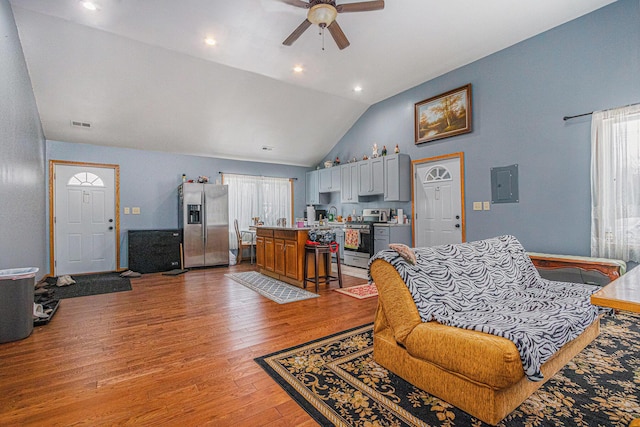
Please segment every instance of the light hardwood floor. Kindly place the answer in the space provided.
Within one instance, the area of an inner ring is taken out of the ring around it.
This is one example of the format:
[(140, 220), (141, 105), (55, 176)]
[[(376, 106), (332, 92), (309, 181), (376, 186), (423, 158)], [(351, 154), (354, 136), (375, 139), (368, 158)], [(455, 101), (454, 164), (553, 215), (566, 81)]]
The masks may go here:
[[(338, 284), (321, 285), (320, 298), (280, 305), (225, 277), (224, 273), (251, 270), (251, 264), (244, 263), (239, 266), (193, 270), (176, 277), (151, 274), (132, 280), (133, 291), (62, 300), (59, 310), (48, 325), (35, 328), (31, 336), (21, 341), (0, 344), (0, 425), (39, 426), (67, 425), (296, 426), (317, 425), (252, 359), (257, 357), (352, 327), (372, 322), (378, 298), (359, 300), (331, 291)], [(363, 279), (344, 275), (345, 287), (365, 283)]]

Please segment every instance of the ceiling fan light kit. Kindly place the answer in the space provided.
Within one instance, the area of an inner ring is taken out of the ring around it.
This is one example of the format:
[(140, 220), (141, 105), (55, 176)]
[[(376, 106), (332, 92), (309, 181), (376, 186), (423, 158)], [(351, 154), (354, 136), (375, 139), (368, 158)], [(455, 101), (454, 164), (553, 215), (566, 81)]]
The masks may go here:
[(290, 47), (304, 32), (307, 28), (313, 24), (317, 25), (322, 29), (327, 28), (340, 50), (349, 46), (350, 44), (344, 33), (338, 24), (336, 18), (339, 13), (356, 12), (379, 10), (384, 9), (384, 0), (377, 0), (336, 5), (335, 1), (331, 0), (311, 0), (307, 2), (300, 0), (281, 0), (296, 7), (304, 8), (308, 8), (307, 18), (288, 36), (282, 44)]
[(319, 26), (324, 27), (331, 25), (336, 18), (338, 13), (335, 7), (329, 4), (320, 3), (322, 4), (317, 4), (311, 7), (308, 13), (307, 18), (311, 23)]

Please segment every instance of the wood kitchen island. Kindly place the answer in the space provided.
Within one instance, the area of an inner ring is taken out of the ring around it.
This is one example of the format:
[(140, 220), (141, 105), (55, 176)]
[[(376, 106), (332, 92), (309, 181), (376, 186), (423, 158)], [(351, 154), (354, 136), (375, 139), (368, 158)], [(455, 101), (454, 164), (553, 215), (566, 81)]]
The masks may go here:
[[(304, 279), (304, 266), (305, 246), (310, 228), (280, 227), (258, 226), (256, 230), (256, 262), (260, 273), (297, 286), (303, 287)], [(309, 275), (314, 274), (314, 267), (310, 258)], [(319, 273), (324, 275), (324, 269), (321, 264)]]

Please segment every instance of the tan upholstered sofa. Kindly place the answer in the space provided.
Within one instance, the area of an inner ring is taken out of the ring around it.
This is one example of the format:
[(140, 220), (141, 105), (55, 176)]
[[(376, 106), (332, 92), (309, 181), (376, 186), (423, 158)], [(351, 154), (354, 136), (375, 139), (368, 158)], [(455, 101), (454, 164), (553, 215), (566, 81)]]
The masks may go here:
[(379, 301), (374, 326), (374, 358), (376, 362), (418, 387), (448, 402), (487, 423), (495, 425), (517, 407), (531, 394), (593, 340), (599, 334), (599, 317), (576, 338), (566, 344), (542, 365), (543, 381), (533, 382), (526, 378), (518, 350), (512, 341), (495, 335), (444, 325), (433, 321), (423, 322), (409, 289), (394, 266), (384, 259), (373, 259), (370, 265), (370, 274), (378, 289)]

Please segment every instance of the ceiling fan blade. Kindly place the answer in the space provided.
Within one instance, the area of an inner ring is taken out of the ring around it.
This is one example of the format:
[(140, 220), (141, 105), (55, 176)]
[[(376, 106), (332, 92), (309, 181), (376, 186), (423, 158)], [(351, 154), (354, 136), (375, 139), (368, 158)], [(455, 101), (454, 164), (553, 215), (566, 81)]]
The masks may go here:
[(284, 40), (283, 45), (290, 46), (303, 34), (308, 27), (312, 25), (312, 24), (309, 20), (305, 19), (288, 37)]
[(331, 34), (336, 43), (340, 50), (344, 49), (350, 45), (350, 43), (346, 37), (340, 26), (338, 25), (337, 21), (332, 22), (327, 28)]
[(282, 2), (296, 7), (305, 8), (310, 8), (310, 4), (307, 2), (300, 0), (279, 0)]
[(377, 0), (373, 1), (361, 2), (337, 5), (336, 9), (339, 13), (352, 12), (358, 12), (378, 10), (384, 9), (384, 0)]

